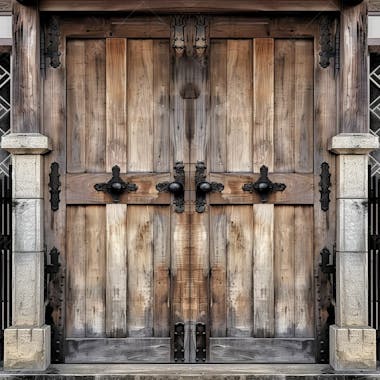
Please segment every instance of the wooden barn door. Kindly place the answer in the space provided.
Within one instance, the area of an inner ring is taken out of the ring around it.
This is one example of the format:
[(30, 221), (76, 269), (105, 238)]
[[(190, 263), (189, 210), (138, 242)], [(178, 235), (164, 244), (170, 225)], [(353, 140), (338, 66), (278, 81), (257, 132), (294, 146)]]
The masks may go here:
[[(317, 340), (325, 322), (329, 295), (322, 287), (318, 263), (320, 250), (325, 246), (332, 250), (334, 235), (334, 201), (327, 212), (321, 210), (319, 188), (321, 164), (327, 161), (334, 176), (334, 160), (327, 150), (328, 139), (336, 132), (334, 65), (324, 69), (319, 66), (319, 23), (315, 17), (290, 19), (278, 17), (253, 20), (249, 18), (188, 16), (184, 17), (64, 18), (49, 20), (54, 25), (47, 34), (51, 39), (58, 26), (58, 44), (61, 54), (47, 61), (44, 73), (44, 131), (52, 140), (53, 150), (45, 161), (46, 177), (59, 166), (60, 201), (55, 210), (48, 201), (50, 188), (46, 187), (46, 248), (57, 247), (61, 254), (61, 276), (50, 285), (53, 296), (49, 298), (54, 335), (53, 345), (67, 363), (181, 362), (315, 362), (318, 348)], [(267, 168), (270, 181), (287, 186), (269, 195), (265, 203), (255, 191), (248, 191)], [(180, 173), (185, 177), (183, 202), (178, 203), (165, 187)], [(128, 190), (118, 197), (104, 191), (108, 182), (119, 173)], [(196, 180), (210, 183), (213, 191), (204, 195), (197, 186)]]

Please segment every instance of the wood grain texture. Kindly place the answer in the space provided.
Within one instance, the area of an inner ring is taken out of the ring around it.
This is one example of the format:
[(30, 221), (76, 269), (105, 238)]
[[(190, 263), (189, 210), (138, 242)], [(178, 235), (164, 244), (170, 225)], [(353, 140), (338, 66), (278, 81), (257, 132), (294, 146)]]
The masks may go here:
[(127, 210), (127, 205), (123, 204), (108, 204), (106, 207), (106, 301), (106, 336), (112, 338), (121, 338), (127, 336), (127, 249), (126, 244), (127, 222), (126, 218)]
[(136, 363), (143, 362), (148, 363), (152, 362), (159, 363), (167, 363), (170, 359), (170, 338), (121, 338), (117, 339), (107, 338), (94, 338), (92, 339), (68, 339), (66, 342), (67, 348), (66, 363), (70, 364), (75, 363)]
[(153, 330), (153, 295), (154, 291), (153, 286), (153, 233), (154, 229), (153, 222), (153, 208), (145, 206), (128, 206), (127, 220), (128, 232), (127, 236), (128, 268), (128, 290), (127, 303), (128, 315), (127, 320), (128, 336), (135, 337), (147, 337), (152, 336)]
[(106, 39), (106, 131), (106, 171), (111, 172), (113, 166), (118, 165), (122, 172), (126, 172), (127, 168), (127, 108), (127, 43), (126, 39), (118, 38)]

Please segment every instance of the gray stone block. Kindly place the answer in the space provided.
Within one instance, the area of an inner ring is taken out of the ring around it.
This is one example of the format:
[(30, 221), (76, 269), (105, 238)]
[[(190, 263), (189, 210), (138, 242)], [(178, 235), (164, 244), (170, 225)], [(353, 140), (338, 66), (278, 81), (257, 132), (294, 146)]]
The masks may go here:
[(1, 148), (13, 154), (43, 154), (51, 151), (51, 143), (49, 138), (39, 133), (12, 133), (2, 137), (1, 142)]

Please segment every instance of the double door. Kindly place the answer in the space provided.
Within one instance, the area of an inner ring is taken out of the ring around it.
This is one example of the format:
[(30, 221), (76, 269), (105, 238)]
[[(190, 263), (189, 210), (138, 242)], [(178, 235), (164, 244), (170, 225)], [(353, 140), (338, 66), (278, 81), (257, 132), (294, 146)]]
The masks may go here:
[[(317, 340), (322, 316), (318, 286), (318, 251), (329, 243), (331, 214), (320, 210), (319, 177), (321, 163), (327, 159), (333, 172), (335, 166), (325, 147), (325, 137), (333, 134), (324, 115), (319, 116), (316, 106), (328, 109), (332, 96), (320, 97), (333, 75), (333, 68), (322, 71), (318, 64), (317, 34), (303, 37), (281, 34), (280, 22), (188, 15), (163, 18), (131, 18), (119, 23), (98, 23), (94, 29), (78, 26), (71, 20), (61, 20), (61, 60), (59, 68), (48, 68), (45, 79), (45, 106), (53, 106), (53, 110), (45, 111), (45, 128), (56, 148), (47, 164), (58, 161), (62, 186), (59, 210), (47, 212), (46, 240), (60, 249), (65, 273), (63, 306), (57, 312), (62, 325), (64, 358), (69, 363), (89, 362), (316, 362)], [(277, 25), (272, 36), (260, 31), (265, 22)], [(64, 98), (51, 100), (49, 92), (59, 92)], [(54, 106), (59, 108), (59, 117), (54, 115)]]

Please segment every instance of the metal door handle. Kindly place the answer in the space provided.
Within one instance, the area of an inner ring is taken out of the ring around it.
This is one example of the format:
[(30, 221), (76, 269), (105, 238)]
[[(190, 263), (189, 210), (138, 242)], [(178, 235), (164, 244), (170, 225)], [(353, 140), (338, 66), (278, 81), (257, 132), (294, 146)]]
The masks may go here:
[(168, 192), (174, 195), (174, 200), (175, 210), (178, 214), (184, 212), (184, 195), (185, 179), (185, 175), (184, 166), (182, 161), (176, 163), (174, 167), (175, 174), (174, 175), (174, 182), (164, 182), (156, 184), (156, 188), (158, 192)]
[(212, 183), (206, 181), (206, 176), (205, 172), (207, 168), (206, 167), (204, 162), (198, 161), (196, 165), (195, 181), (196, 195), (196, 210), (198, 213), (202, 213), (205, 211), (206, 201), (206, 195), (211, 192), (222, 192), (224, 189), (224, 185), (220, 183), (214, 182), (210, 182)]

